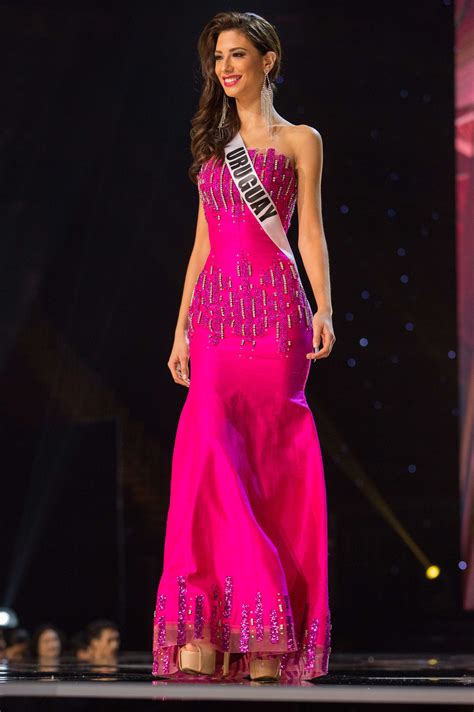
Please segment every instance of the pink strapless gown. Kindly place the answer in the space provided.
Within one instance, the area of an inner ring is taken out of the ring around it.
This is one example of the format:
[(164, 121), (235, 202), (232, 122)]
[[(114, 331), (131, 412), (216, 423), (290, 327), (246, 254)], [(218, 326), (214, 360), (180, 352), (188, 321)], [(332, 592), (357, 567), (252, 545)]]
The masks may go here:
[[(178, 424), (173, 454), (170, 502), (167, 519), (163, 572), (158, 587), (153, 629), (153, 676), (170, 676), (178, 671), (178, 647), (194, 639), (211, 642), (217, 649), (217, 678), (223, 652), (230, 651), (230, 677), (240, 678), (248, 674), (251, 655), (282, 653), (282, 679), (308, 679), (327, 674), (332, 626), (328, 602), (326, 493), (322, 456), (314, 419), (304, 394), (311, 363), (304, 355), (312, 350), (312, 311), (293, 262), (272, 241), (242, 200), (225, 163), (212, 158), (202, 166), (197, 184), (209, 227), (211, 251), (195, 284), (188, 315), (190, 355), (190, 385)], [(286, 232), (297, 200), (297, 175), (286, 155), (270, 150), (248, 150), (259, 176), (276, 205)]]

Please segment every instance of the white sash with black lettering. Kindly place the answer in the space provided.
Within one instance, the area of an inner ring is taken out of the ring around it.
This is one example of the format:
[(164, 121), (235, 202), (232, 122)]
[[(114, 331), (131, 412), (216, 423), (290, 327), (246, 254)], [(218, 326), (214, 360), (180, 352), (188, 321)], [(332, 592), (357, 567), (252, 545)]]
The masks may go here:
[(225, 147), (225, 159), (232, 177), (239, 191), (250, 210), (271, 239), (294, 263), (297, 270), (296, 261), (276, 207), (272, 199), (258, 177), (254, 166), (239, 131), (236, 135)]

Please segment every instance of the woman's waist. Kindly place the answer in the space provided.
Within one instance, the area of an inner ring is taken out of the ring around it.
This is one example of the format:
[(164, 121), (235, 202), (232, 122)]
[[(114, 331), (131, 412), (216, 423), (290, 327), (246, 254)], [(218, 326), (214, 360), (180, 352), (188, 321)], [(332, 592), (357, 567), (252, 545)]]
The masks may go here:
[(263, 277), (267, 276), (271, 279), (272, 273), (276, 270), (283, 275), (294, 280), (299, 280), (299, 274), (295, 261), (275, 246), (255, 250), (243, 244), (234, 247), (216, 248), (211, 246), (211, 250), (201, 270), (212, 274), (218, 272), (241, 278), (245, 278), (257, 275)]
[(276, 260), (280, 259), (286, 263), (295, 265), (295, 259), (288, 242), (289, 249), (283, 250), (268, 237), (262, 230), (262, 234), (254, 233), (227, 234), (209, 236), (211, 249), (206, 264), (213, 262), (227, 268), (231, 269), (240, 261), (245, 260), (257, 269), (266, 269)]
[(190, 333), (194, 332), (195, 327), (202, 326), (209, 329), (213, 343), (218, 343), (225, 336), (227, 327), (244, 339), (248, 338), (254, 340), (256, 336), (263, 335), (270, 329), (274, 329), (277, 339), (285, 350), (292, 342), (291, 332), (296, 323), (302, 325), (310, 331), (312, 327), (312, 317), (311, 308), (295, 266), (274, 253), (274, 259), (263, 269), (255, 269), (246, 253), (242, 253), (233, 267), (227, 268), (215, 261), (215, 257), (209, 257), (195, 284), (188, 312)]
[(211, 303), (215, 294), (230, 293), (235, 297), (250, 296), (265, 300), (266, 296), (277, 297), (281, 302), (296, 303), (308, 302), (295, 262), (288, 257), (272, 244), (272, 248), (264, 254), (245, 249), (220, 251), (212, 249), (195, 283), (195, 291), (199, 292), (201, 297), (206, 296), (205, 303)]

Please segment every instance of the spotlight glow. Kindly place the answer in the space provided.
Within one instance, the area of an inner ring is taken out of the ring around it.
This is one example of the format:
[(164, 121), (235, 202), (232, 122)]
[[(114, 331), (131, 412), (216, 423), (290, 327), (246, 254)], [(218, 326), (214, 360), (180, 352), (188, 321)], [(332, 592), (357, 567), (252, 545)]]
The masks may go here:
[(440, 569), (438, 566), (434, 565), (430, 565), (426, 570), (425, 574), (428, 579), (432, 580), (438, 578), (440, 575)]
[(13, 609), (6, 607), (0, 607), (0, 627), (7, 628), (11, 628), (18, 627), (19, 623), (17, 615)]

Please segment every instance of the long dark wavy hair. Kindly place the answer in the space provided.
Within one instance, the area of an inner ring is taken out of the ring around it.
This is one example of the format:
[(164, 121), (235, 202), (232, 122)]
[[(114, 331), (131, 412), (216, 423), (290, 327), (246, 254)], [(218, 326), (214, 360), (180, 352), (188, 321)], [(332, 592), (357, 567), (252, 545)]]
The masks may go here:
[(188, 174), (193, 183), (197, 183), (197, 175), (202, 164), (214, 155), (224, 160), (224, 147), (240, 128), (240, 122), (234, 98), (228, 97), (229, 107), (221, 136), (217, 129), (221, 116), (224, 91), (215, 72), (215, 61), (214, 56), (218, 35), (225, 30), (235, 29), (244, 33), (262, 55), (270, 51), (276, 52), (276, 60), (268, 76), (273, 90), (277, 89), (275, 79), (279, 75), (282, 61), (281, 43), (275, 28), (270, 22), (255, 13), (227, 11), (216, 14), (205, 26), (198, 40), (198, 50), (202, 75), (204, 80), (197, 110), (191, 121), (191, 151), (193, 158)]

